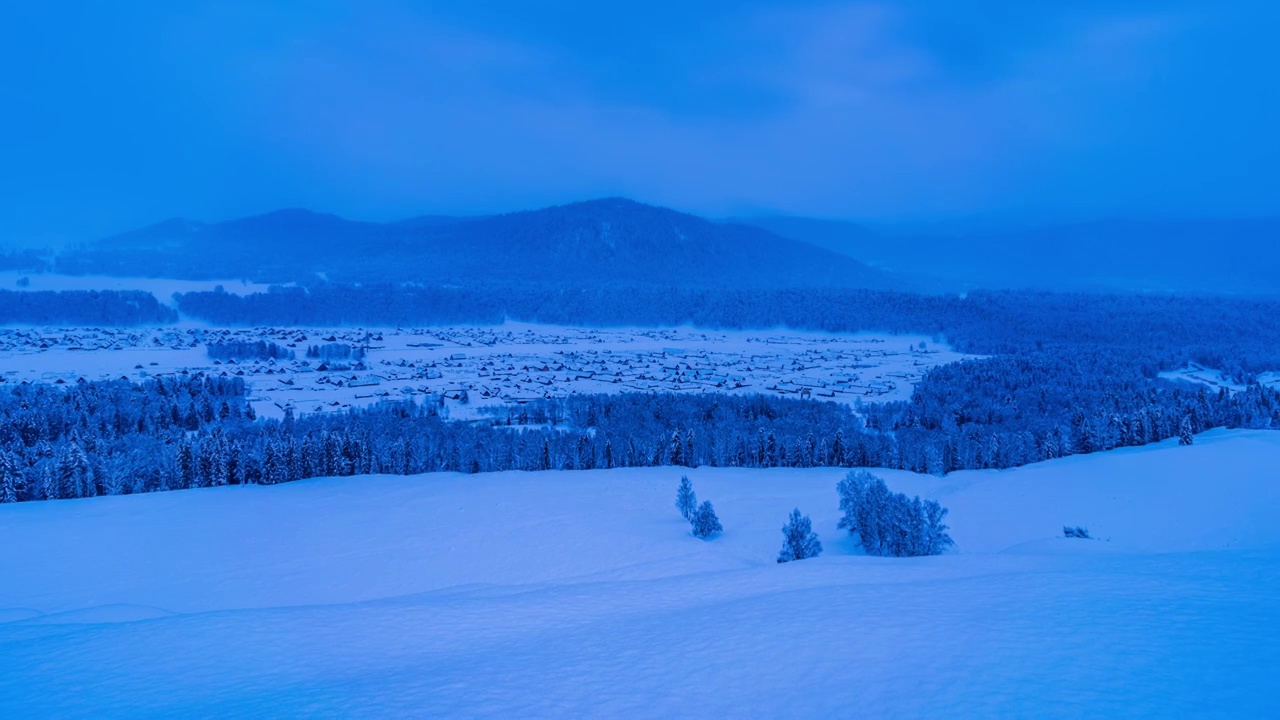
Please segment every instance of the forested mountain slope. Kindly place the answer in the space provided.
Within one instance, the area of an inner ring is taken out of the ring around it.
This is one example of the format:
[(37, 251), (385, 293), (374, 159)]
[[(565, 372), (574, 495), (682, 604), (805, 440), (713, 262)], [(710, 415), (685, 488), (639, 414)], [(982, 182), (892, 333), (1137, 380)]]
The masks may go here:
[(755, 288), (812, 287), (903, 288), (908, 284), (841, 254), (775, 235), (756, 227), (714, 221), (617, 197), (509, 214), (471, 218), (423, 217), (388, 224), (359, 222), (303, 210), (286, 210), (220, 223), (173, 220), (102, 240), (58, 258), (57, 268), (63, 272), (206, 279), (232, 277), (267, 282), (311, 282), (321, 277), (340, 282), (379, 283), (418, 283), (430, 285), (525, 284), (590, 287), (622, 283), (670, 286)]

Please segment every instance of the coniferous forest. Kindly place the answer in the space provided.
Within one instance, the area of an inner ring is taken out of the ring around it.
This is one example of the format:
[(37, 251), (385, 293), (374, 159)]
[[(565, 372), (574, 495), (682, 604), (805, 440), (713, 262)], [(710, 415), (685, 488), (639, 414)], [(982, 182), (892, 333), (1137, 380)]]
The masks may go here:
[(160, 304), (152, 293), (141, 291), (88, 290), (48, 291), (22, 291), (0, 290), (0, 325), (13, 324), (39, 325), (44, 324), (126, 326), (162, 324), (176, 322), (179, 315), (171, 308)]
[(22, 384), (0, 395), (0, 500), (11, 502), (240, 484), (274, 484), (312, 477), (377, 473), (468, 472), (664, 466), (775, 467), (884, 467), (940, 474), (960, 469), (1006, 468), (1052, 458), (1149, 443), (1215, 427), (1280, 428), (1280, 393), (1256, 384), (1242, 393), (1212, 392), (1187, 384), (1159, 380), (1148, 386), (1126, 384), (1123, 378), (1098, 388), (1082, 381), (1091, 405), (1034, 382), (1038, 368), (1032, 364), (1019, 382), (1008, 368), (992, 368), (1002, 385), (953, 383), (954, 367), (929, 375), (910, 401), (854, 409), (834, 403), (763, 396), (649, 394), (583, 395), (491, 410), (482, 422), (449, 421), (436, 404), (384, 403), (363, 409), (262, 421), (254, 416), (243, 380), (195, 375), (144, 381), (87, 381), (68, 385)]

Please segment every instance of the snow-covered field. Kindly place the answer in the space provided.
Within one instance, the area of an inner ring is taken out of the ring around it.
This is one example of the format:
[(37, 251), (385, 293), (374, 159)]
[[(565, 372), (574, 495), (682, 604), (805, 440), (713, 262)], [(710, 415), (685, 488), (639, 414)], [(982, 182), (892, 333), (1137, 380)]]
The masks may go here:
[[(1234, 382), (1229, 379), (1219, 370), (1208, 368), (1192, 363), (1178, 370), (1159, 373), (1159, 377), (1171, 380), (1181, 380), (1207, 386), (1214, 390), (1225, 388), (1231, 392), (1237, 392), (1245, 390), (1246, 386)], [(1269, 372), (1258, 375), (1257, 382), (1262, 385), (1269, 387), (1280, 386), (1280, 372)]]
[[(255, 409), (260, 415), (279, 418), (290, 405), (299, 413), (333, 411), (391, 398), (445, 401), (455, 418), (471, 416), (479, 407), (518, 403), (576, 393), (670, 392), (772, 393), (848, 403), (906, 399), (926, 369), (966, 357), (922, 336), (773, 331), (712, 331), (693, 329), (589, 329), (515, 323), (485, 327), (385, 328), (356, 329), (292, 328), (231, 329), (202, 327), (122, 329), (103, 328), (0, 328), (0, 382), (68, 382), (125, 377), (133, 380), (182, 372), (241, 375), (250, 383)], [(276, 343), (296, 354), (294, 361), (215, 363), (206, 355), (209, 343), (260, 340)], [(339, 342), (369, 348), (364, 361), (332, 366), (305, 356), (307, 346)]]
[[(939, 557), (900, 559), (863, 557), (836, 527), (838, 470), (661, 469), (322, 479), (271, 487), (238, 487), (0, 506), (0, 717), (393, 716), (604, 717), (1278, 717), (1275, 679), (1280, 668), (1280, 432), (1214, 430), (1187, 448), (1172, 443), (1064, 459), (1004, 472), (973, 471), (937, 478), (884, 471), (891, 489), (940, 499), (949, 509), (956, 552)], [(718, 511), (726, 533), (710, 543), (694, 539), (672, 505), (682, 472)], [(818, 559), (775, 565), (786, 514), (795, 506), (811, 515), (827, 551)], [(1097, 540), (1064, 540), (1062, 525), (1086, 525)]]

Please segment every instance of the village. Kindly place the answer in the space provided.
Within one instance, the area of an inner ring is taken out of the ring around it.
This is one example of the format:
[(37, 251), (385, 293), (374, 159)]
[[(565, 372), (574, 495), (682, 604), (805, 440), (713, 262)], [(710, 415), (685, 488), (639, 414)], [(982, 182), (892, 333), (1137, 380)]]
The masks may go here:
[[(475, 418), (482, 407), (513, 405), (572, 394), (638, 392), (770, 394), (854, 404), (906, 399), (927, 369), (966, 357), (925, 337), (863, 334), (849, 335), (787, 331), (711, 331), (696, 329), (591, 329), (509, 323), (492, 327), (299, 329), (295, 328), (0, 328), (0, 384), (42, 382), (55, 384), (122, 378), (135, 381), (172, 374), (243, 377), (250, 387), (250, 401), (259, 416), (282, 417), (287, 409), (300, 413), (335, 411), (390, 400), (436, 402), (453, 418)], [(212, 358), (211, 346), (258, 342), (277, 347), (286, 357), (220, 360)], [(323, 344), (351, 350), (344, 360), (309, 356), (309, 349)]]

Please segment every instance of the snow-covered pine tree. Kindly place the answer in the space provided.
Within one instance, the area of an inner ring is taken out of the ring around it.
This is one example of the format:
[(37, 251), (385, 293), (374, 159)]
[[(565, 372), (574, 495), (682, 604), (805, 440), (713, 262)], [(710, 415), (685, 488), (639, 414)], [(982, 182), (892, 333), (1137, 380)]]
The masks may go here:
[(939, 443), (931, 443), (926, 447), (925, 454), (925, 471), (930, 474), (941, 477), (945, 474), (945, 466), (943, 450)]
[(38, 485), (43, 498), (50, 500), (63, 499), (59, 485), (57, 476), (54, 470), (55, 463), (51, 460), (47, 460), (38, 466)]
[(404, 438), (401, 443), (400, 470), (400, 474), (405, 475), (410, 475), (414, 473), (415, 467), (413, 447), (409, 438)]
[(697, 503), (696, 494), (693, 489), (690, 481), (687, 476), (682, 476), (677, 493), (676, 506), (685, 520), (692, 521), (697, 508)]
[(265, 443), (262, 455), (261, 466), (261, 476), (259, 479), (260, 484), (275, 484), (281, 473), (280, 468), (282, 461), (276, 441), (272, 439), (268, 439)]
[(0, 503), (12, 503), (17, 502), (20, 489), (20, 477), (18, 464), (12, 453), (5, 451), (0, 451)]
[(63, 447), (58, 459), (56, 471), (56, 481), (59, 488), (59, 496), (63, 498), (80, 498), (96, 496), (96, 489), (91, 476), (91, 470), (88, 460), (75, 434)]
[(240, 451), (238, 445), (234, 443), (230, 443), (225, 456), (224, 467), (222, 471), (227, 483), (233, 485), (241, 483), (241, 464)]
[(691, 521), (693, 535), (702, 539), (707, 540), (714, 538), (722, 532), (723, 528), (714, 511), (712, 504), (708, 501), (703, 501), (698, 508)]
[[(325, 432), (323, 439), (323, 471), (325, 477), (334, 477), (342, 475), (342, 469), (343, 461), (340, 440), (334, 431)], [(278, 456), (278, 462), (282, 464), (286, 462), (283, 448), (277, 448)]]
[[(286, 473), (285, 481), (291, 481), (303, 478), (303, 467), (302, 447), (295, 436), (286, 436), (282, 454), (283, 463)], [(352, 461), (348, 459), (346, 464), (351, 465)]]
[(176, 477), (179, 489), (184, 489), (194, 487), (196, 469), (192, 443), (185, 437), (179, 441), (176, 462)]
[(782, 563), (816, 557), (822, 552), (822, 546), (817, 534), (812, 531), (811, 522), (809, 516), (803, 516), (797, 508), (791, 513), (788, 523), (782, 527), (784, 542), (777, 558), (777, 563)]
[(205, 459), (199, 465), (207, 475), (203, 482), (210, 486), (219, 486), (227, 484), (225, 477), (225, 443), (219, 432), (215, 430), (214, 434), (208, 439), (202, 448)]
[(845, 464), (845, 443), (843, 430), (838, 428), (831, 445), (831, 465), (839, 467)]
[(683, 447), (678, 429), (673, 432), (669, 446), (668, 455), (670, 465), (677, 466), (685, 464), (683, 456)]
[(1187, 414), (1182, 417), (1179, 427), (1179, 445), (1184, 446), (1188, 446), (1192, 445), (1194, 441), (1194, 437), (1191, 416)]

